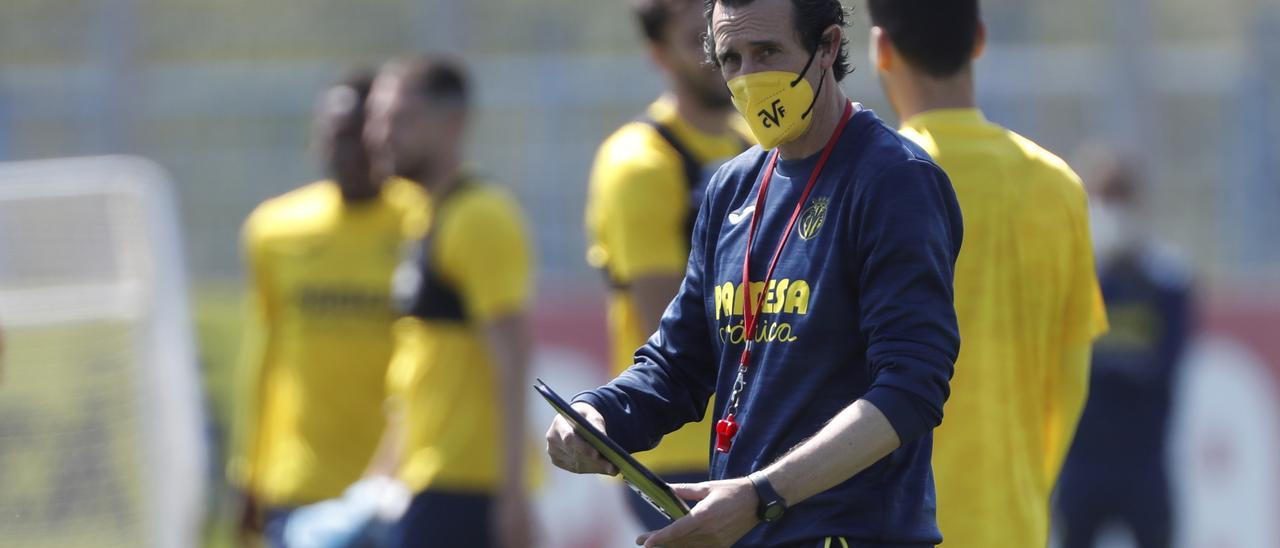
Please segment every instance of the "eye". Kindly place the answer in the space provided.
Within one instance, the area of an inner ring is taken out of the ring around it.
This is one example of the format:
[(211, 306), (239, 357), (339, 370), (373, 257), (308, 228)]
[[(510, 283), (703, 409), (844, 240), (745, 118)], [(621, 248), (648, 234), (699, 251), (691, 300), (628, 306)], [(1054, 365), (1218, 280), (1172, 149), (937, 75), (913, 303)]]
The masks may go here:
[(727, 52), (720, 55), (720, 64), (724, 67), (732, 68), (737, 66), (740, 62), (740, 57), (737, 53), (731, 52)]
[(770, 58), (782, 52), (778, 48), (770, 46), (765, 46), (759, 50), (757, 54), (757, 58), (761, 60), (765, 60)]

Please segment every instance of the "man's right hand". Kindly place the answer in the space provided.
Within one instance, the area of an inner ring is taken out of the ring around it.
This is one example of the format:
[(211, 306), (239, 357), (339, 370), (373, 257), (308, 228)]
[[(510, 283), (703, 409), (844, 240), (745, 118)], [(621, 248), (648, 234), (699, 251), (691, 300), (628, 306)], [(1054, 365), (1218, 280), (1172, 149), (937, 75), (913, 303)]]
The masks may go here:
[[(605, 459), (581, 436), (576, 432), (571, 422), (557, 414), (546, 434), (547, 451), (553, 463), (558, 467), (571, 472), (583, 474), (591, 473), (615, 475), (619, 472), (616, 467)], [(579, 402), (572, 404), (572, 408), (578, 412), (591, 424), (602, 432), (606, 432), (604, 419), (596, 409), (585, 403)]]

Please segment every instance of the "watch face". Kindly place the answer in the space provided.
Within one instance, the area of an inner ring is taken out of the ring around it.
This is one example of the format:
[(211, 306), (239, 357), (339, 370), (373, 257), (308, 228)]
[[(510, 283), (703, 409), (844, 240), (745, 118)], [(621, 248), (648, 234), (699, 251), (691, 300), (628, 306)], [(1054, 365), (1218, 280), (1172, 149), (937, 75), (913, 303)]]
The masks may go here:
[(780, 518), (783, 514), (785, 509), (781, 504), (775, 503), (769, 503), (764, 510), (763, 521), (768, 522), (773, 522)]

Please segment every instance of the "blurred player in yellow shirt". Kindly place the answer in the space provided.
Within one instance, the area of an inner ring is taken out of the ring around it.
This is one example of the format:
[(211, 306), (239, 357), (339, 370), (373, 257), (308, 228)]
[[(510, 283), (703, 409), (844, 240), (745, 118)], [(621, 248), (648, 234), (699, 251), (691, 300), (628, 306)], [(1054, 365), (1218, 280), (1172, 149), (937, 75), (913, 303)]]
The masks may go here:
[(403, 315), (394, 326), (395, 348), (387, 378), (389, 418), (387, 432), (371, 471), (394, 475), (416, 494), (393, 534), (392, 546), (522, 547), (531, 545), (529, 508), (525, 487), (525, 396), (532, 391), (527, 372), (531, 344), (526, 316), (531, 286), (531, 252), (523, 216), (513, 196), (495, 186), (484, 183), (461, 167), (463, 139), (469, 112), (469, 92), (461, 64), (444, 58), (430, 57), (392, 63), (378, 75), (370, 100), (366, 142), (375, 155), (375, 172), (393, 174), (422, 184), (432, 204), (426, 233), (395, 274), (395, 297)]
[[(647, 108), (645, 114), (619, 129), (600, 146), (591, 174), (585, 221), (589, 239), (588, 262), (603, 272), (610, 286), (608, 317), (611, 336), (611, 367), (615, 375), (633, 364), (633, 354), (657, 328), (659, 318), (677, 291), (686, 266), (693, 221), (710, 175), (724, 162), (748, 148), (747, 129), (733, 109), (727, 88), (720, 74), (705, 63), (702, 35), (707, 30), (701, 0), (633, 0), (632, 8), (638, 20), (654, 64), (664, 73), (668, 83), (666, 92)], [(658, 448), (639, 455), (640, 461), (670, 482), (696, 483), (707, 479), (710, 426), (706, 419), (666, 436)], [(629, 491), (631, 508), (649, 530), (659, 529), (669, 521)]]
[(1034, 547), (1048, 544), (1049, 498), (1086, 399), (1091, 342), (1108, 328), (1094, 268), (1085, 192), (1077, 176), (1062, 160), (1028, 140), (985, 119), (976, 107), (972, 62), (982, 51), (986, 31), (980, 20), (978, 0), (868, 0), (872, 24), (871, 55), (889, 99), (902, 121), (902, 133), (920, 144), (948, 174), (956, 190), (964, 220), (965, 241), (955, 269), (955, 301), (962, 342), (942, 425), (935, 432), (933, 459), (938, 501), (938, 519), (946, 547)]
[(370, 176), (369, 162), (361, 140), (365, 104), (372, 76), (356, 76), (325, 91), (319, 102), (314, 124), (315, 142), (332, 180), (313, 183), (261, 204), (244, 223), (243, 236), (252, 304), (245, 364), (247, 401), (240, 404), (229, 476), (247, 497), (242, 533), (251, 533), (262, 509), (267, 513), (267, 538), (278, 546), (289, 511), (299, 506), (340, 495), (347, 485), (359, 478), (375, 449), (383, 427), (384, 381), (392, 346), (391, 276), (400, 256), (407, 219), (426, 208), (422, 190), (404, 180), (383, 185)]

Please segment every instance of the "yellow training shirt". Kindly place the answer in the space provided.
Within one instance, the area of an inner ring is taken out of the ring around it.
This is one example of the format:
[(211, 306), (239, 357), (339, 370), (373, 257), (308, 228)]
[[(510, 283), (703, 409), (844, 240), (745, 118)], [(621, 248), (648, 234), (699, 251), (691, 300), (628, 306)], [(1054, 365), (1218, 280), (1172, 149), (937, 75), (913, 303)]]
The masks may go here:
[[(654, 274), (683, 275), (689, 254), (691, 210), (696, 207), (706, 181), (719, 165), (745, 150), (747, 129), (736, 113), (731, 115), (732, 131), (721, 135), (708, 135), (691, 126), (678, 115), (672, 101), (664, 98), (649, 105), (647, 118), (665, 127), (701, 167), (701, 178), (691, 188), (682, 157), (651, 123), (636, 120), (621, 127), (601, 145), (591, 172), (586, 213), (586, 227), (589, 241), (588, 262), (594, 267), (604, 270), (614, 288), (609, 297), (608, 306), (612, 369), (618, 374), (633, 364), (634, 353), (651, 333), (642, 331), (637, 322), (635, 305), (625, 287), (631, 280)], [(703, 471), (707, 468), (710, 438), (709, 418), (667, 435), (657, 449), (637, 455), (640, 461), (658, 473)]]
[(236, 423), (231, 478), (270, 506), (294, 506), (336, 496), (360, 477), (378, 443), (384, 425), (384, 380), (391, 351), (391, 326), (396, 317), (390, 301), (391, 276), (402, 255), (403, 242), (426, 210), (426, 197), (417, 185), (401, 179), (387, 183), (378, 197), (363, 203), (345, 203), (335, 182), (316, 182), (261, 204), (244, 223), (243, 237), (251, 288), (251, 313), (245, 349), (248, 401)]
[(487, 323), (527, 309), (531, 283), (531, 256), (524, 219), (514, 199), (504, 191), (477, 182), (464, 182), (436, 201), (431, 227), (409, 260), (396, 272), (396, 298), (406, 315), (394, 325), (395, 349), (386, 380), (392, 403), (401, 407), (407, 439), (398, 476), (416, 492), (435, 490), (490, 493), (499, 485), (502, 444), (501, 420), (521, 420), (521, 417), (501, 417), (502, 404), (497, 399), (497, 371), (482, 330)]
[(1084, 403), (1087, 386), (1089, 344), (1108, 328), (1096, 277), (1087, 216), (1086, 196), (1078, 177), (1062, 160), (1017, 134), (987, 121), (977, 109), (945, 109), (925, 112), (906, 121), (901, 133), (921, 145), (947, 173), (955, 188), (964, 219), (965, 239), (955, 270), (955, 301), (962, 342), (942, 425), (935, 430), (933, 457), (940, 527), (947, 547), (1041, 547), (1047, 545), (1050, 493)]

